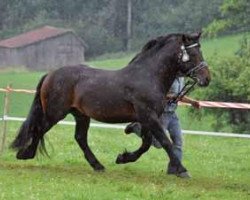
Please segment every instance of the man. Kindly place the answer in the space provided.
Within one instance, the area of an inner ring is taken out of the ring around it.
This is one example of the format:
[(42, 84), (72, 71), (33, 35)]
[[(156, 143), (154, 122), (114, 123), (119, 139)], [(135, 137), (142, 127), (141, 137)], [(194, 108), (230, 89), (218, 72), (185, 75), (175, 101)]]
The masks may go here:
[[(169, 103), (168, 104), (165, 108), (163, 113), (160, 118), (161, 123), (164, 128), (168, 131), (172, 142), (175, 155), (179, 158), (180, 162), (182, 160), (183, 150), (182, 152), (183, 143), (181, 127), (179, 121), (179, 120), (175, 112), (177, 108), (177, 102), (173, 101), (175, 99), (182, 89), (184, 85), (184, 79), (183, 77), (179, 77), (174, 80), (174, 81), (166, 97)], [(140, 123), (136, 122), (128, 125), (125, 129), (125, 133), (129, 134), (130, 133), (135, 133), (139, 136), (141, 137), (141, 127)], [(198, 109), (201, 107), (199, 103), (199, 101), (194, 100), (186, 96), (181, 97), (183, 98), (177, 100), (182, 102), (191, 104), (193, 107)], [(157, 148), (162, 148), (161, 144), (153, 137), (152, 141), (152, 145)], [(172, 170), (170, 165), (168, 165), (167, 173), (169, 174), (173, 174), (174, 173), (174, 169), (173, 168)], [(186, 178), (191, 177), (187, 172), (184, 177)]]

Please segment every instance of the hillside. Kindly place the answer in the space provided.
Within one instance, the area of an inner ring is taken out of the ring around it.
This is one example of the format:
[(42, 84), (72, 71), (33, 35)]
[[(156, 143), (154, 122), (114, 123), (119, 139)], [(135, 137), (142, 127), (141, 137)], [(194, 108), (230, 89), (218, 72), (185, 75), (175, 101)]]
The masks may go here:
[[(201, 45), (203, 53), (204, 58), (210, 58), (214, 56), (214, 55), (219, 56), (216, 58), (231, 56), (235, 53), (236, 53), (240, 45), (240, 42), (244, 34), (237, 34), (239, 35), (235, 35), (220, 37), (212, 39), (207, 39), (201, 40)], [(86, 62), (89, 64), (96, 67), (100, 68), (115, 69), (120, 68), (126, 66), (129, 61), (135, 56), (137, 52), (133, 53), (130, 53), (127, 55), (123, 53), (111, 54), (106, 55), (105, 59), (105, 55), (98, 59), (92, 61)], [(246, 35), (250, 36), (250, 33), (246, 34)]]

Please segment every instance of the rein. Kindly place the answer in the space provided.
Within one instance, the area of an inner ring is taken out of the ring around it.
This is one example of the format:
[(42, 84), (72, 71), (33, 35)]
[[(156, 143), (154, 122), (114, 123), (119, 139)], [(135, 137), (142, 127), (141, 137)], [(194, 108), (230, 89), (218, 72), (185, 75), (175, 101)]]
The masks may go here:
[(182, 89), (177, 95), (177, 96), (173, 98), (173, 99), (169, 101), (170, 105), (172, 103), (176, 103), (186, 95), (197, 83), (197, 81), (195, 80), (191, 81), (187, 81), (187, 82)]
[[(195, 72), (207, 66), (206, 62), (204, 61), (203, 61), (198, 64), (198, 65), (193, 68), (189, 70), (184, 74), (178, 74), (181, 76), (189, 76), (194, 81), (187, 81), (187, 82), (181, 90), (174, 98), (169, 101), (170, 105), (172, 103), (176, 103), (188, 93), (197, 83), (197, 79), (193, 76)], [(199, 43), (195, 43), (188, 46), (181, 45), (181, 52), (179, 56), (179, 59), (181, 59), (181, 62), (188, 62), (190, 59), (190, 57), (186, 50), (187, 49), (193, 48), (199, 46)]]

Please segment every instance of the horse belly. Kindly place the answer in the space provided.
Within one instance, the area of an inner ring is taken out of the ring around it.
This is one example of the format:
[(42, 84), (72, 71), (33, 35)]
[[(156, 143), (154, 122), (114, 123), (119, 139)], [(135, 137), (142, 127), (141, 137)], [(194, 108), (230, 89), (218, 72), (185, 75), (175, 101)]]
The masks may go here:
[(100, 104), (96, 106), (86, 106), (88, 105), (83, 106), (84, 113), (90, 117), (98, 121), (109, 123), (123, 123), (133, 121), (135, 121), (135, 114), (134, 110), (132, 106), (128, 104), (116, 104), (112, 103), (110, 104), (106, 103), (104, 104)]

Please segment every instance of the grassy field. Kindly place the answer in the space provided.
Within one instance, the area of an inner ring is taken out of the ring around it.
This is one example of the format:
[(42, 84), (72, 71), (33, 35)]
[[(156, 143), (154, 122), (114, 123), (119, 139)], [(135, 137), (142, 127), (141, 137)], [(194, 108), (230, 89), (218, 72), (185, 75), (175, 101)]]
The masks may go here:
[[(97, 173), (93, 171), (83, 157), (82, 153), (73, 138), (74, 127), (57, 125), (47, 134), (47, 147), (50, 154), (51, 158), (43, 157), (39, 154), (35, 160), (23, 161), (16, 160), (14, 152), (6, 148), (4, 153), (0, 158), (0, 199), (3, 200), (23, 199), (27, 200), (34, 199), (38, 200), (47, 199), (58, 199), (119, 200), (138, 200), (197, 199), (201, 200), (206, 199), (233, 200), (238, 199), (245, 200), (250, 199), (250, 154), (249, 141), (245, 139), (210, 137), (185, 135), (185, 144), (184, 163), (192, 175), (192, 179), (186, 180), (171, 176), (165, 174), (167, 161), (165, 151), (152, 148), (135, 163), (123, 165), (116, 165), (115, 161), (117, 154), (122, 152), (125, 148), (128, 150), (134, 150), (140, 145), (140, 140), (134, 135), (124, 135), (121, 130), (90, 128), (89, 144), (99, 160), (107, 167), (105, 173)], [(8, 146), (20, 124), (12, 122), (8, 126), (8, 132), (7, 143)]]

